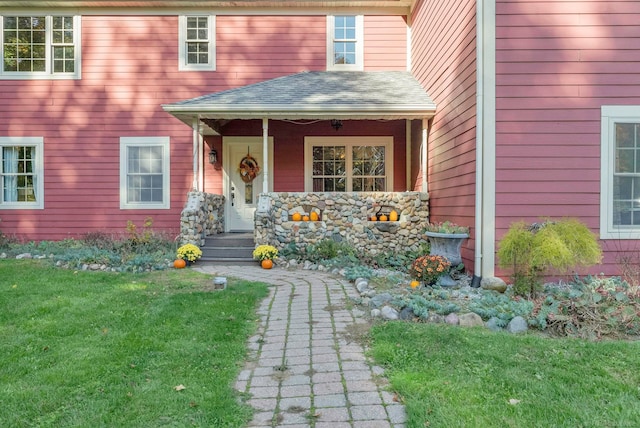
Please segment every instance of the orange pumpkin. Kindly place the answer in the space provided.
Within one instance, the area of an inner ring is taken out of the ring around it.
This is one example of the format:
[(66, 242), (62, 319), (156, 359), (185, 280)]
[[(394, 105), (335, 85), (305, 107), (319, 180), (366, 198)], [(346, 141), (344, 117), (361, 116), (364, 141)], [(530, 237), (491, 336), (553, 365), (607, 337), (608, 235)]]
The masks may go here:
[(388, 219), (387, 215), (384, 215), (384, 214), (380, 216), (379, 220), (382, 222), (384, 222), (388, 220)]
[(393, 210), (390, 213), (389, 217), (389, 221), (398, 221), (398, 215), (397, 211)]
[(309, 221), (310, 219), (308, 215), (304, 215), (302, 218), (303, 221)]
[(411, 281), (410, 285), (412, 289), (413, 289), (417, 288), (420, 284), (419, 281), (415, 280), (414, 280), (412, 281)]
[(178, 269), (185, 268), (186, 266), (186, 261), (183, 259), (176, 259), (174, 262), (174, 267)]
[(310, 213), (310, 220), (313, 221), (317, 221), (319, 220), (319, 216), (317, 212), (314, 211)]
[(265, 259), (261, 261), (261, 267), (264, 269), (271, 269), (273, 266), (273, 261), (270, 259)]
[(295, 221), (301, 221), (302, 217), (302, 215), (298, 212), (297, 212), (292, 215), (292, 220)]
[(377, 222), (377, 218), (374, 214), (373, 216), (371, 216), (370, 220), (375, 222), (376, 220)]

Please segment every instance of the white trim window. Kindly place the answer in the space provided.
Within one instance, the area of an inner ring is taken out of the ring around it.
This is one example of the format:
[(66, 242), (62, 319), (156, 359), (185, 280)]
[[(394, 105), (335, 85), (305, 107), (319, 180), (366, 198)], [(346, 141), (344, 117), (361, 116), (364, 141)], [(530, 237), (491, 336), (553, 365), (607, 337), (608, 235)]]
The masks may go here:
[(43, 163), (43, 137), (0, 137), (0, 209), (44, 209)]
[(602, 239), (640, 239), (640, 106), (602, 106), (601, 111), (601, 207), (600, 235)]
[(30, 79), (34, 78), (57, 79), (80, 79), (81, 62), (80, 29), (81, 21), (80, 16), (61, 16), (41, 15), (37, 16), (15, 15), (3, 15), (0, 21), (0, 43), (2, 54), (2, 66), (0, 70), (0, 79)]
[(170, 209), (170, 174), (169, 137), (120, 137), (120, 209)]
[(363, 70), (364, 44), (363, 15), (337, 15), (333, 16), (327, 16), (327, 70), (353, 70), (358, 71)]
[(211, 15), (187, 15), (179, 17), (179, 70), (215, 70), (215, 16)]
[(305, 137), (305, 192), (354, 192), (391, 191), (393, 187), (393, 137)]

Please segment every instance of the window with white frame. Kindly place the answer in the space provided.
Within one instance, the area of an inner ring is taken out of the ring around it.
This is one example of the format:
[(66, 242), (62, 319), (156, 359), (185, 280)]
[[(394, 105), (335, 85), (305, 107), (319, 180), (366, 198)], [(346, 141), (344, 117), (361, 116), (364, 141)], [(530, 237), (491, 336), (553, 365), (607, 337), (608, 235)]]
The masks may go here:
[(170, 209), (170, 172), (169, 137), (120, 137), (120, 209)]
[(305, 137), (305, 192), (351, 192), (390, 191), (393, 187), (393, 137)]
[(179, 16), (179, 70), (215, 70), (215, 16), (209, 15), (189, 15), (189, 16)]
[(43, 180), (43, 137), (0, 137), (0, 179), (1, 183), (0, 200), (0, 209), (44, 209)]
[(327, 69), (332, 70), (363, 70), (363, 41), (364, 37), (363, 26), (363, 15), (337, 15), (327, 17)]
[(600, 234), (602, 239), (640, 239), (640, 106), (602, 106), (601, 111), (601, 220)]
[(41, 15), (37, 16), (17, 15), (3, 15), (0, 21), (1, 29), (0, 33), (3, 64), (0, 70), (0, 79), (24, 79), (36, 77), (55, 79), (75, 79), (80, 78), (80, 16), (59, 16)]

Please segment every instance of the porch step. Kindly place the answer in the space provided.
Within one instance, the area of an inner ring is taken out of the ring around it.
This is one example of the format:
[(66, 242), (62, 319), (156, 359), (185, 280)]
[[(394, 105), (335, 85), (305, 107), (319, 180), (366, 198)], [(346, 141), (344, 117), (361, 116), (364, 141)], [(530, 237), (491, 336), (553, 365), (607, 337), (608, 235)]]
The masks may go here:
[(239, 232), (235, 233), (227, 233), (209, 236), (205, 239), (205, 244), (201, 249), (203, 253), (201, 260), (222, 264), (255, 264), (252, 253), (255, 248), (253, 234), (252, 232)]

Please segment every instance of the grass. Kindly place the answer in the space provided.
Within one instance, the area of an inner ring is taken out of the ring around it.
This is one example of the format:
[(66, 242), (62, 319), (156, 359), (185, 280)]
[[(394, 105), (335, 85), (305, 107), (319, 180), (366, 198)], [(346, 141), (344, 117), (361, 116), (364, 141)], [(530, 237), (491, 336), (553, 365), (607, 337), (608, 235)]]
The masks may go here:
[(251, 419), (252, 410), (241, 403), (232, 387), (246, 353), (246, 340), (255, 328), (257, 302), (267, 294), (265, 284), (230, 281), (226, 291), (211, 291), (212, 277), (188, 269), (136, 274), (75, 271), (55, 268), (44, 262), (5, 260), (0, 262), (0, 393), (0, 419), (5, 427), (91, 427), (106, 426), (131, 427), (154, 426), (241, 427)]
[(384, 366), (391, 385), (406, 406), (408, 415), (407, 427), (632, 427), (640, 426), (640, 342), (591, 342), (574, 339), (553, 339), (532, 335), (518, 336), (478, 329), (469, 329), (436, 324), (387, 323), (375, 325), (372, 331), (372, 355), (378, 364)]

